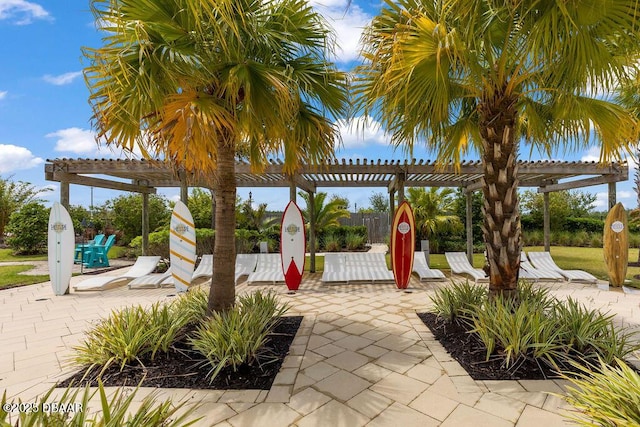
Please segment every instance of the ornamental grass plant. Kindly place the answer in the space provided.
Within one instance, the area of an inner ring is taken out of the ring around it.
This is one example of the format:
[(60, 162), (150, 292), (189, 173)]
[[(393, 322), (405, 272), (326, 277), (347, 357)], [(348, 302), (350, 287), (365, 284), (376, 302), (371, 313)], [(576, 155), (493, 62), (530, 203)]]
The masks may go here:
[(224, 367), (230, 366), (235, 372), (242, 364), (252, 364), (257, 360), (268, 336), (276, 325), (278, 319), (288, 310), (288, 306), (278, 303), (276, 296), (273, 292), (264, 293), (257, 292), (237, 298), (239, 302), (233, 309), (219, 313), (215, 313), (201, 324), (190, 339), (191, 346), (207, 358), (212, 368), (208, 375), (212, 381)]
[(287, 306), (279, 303), (276, 294), (272, 292), (263, 293), (259, 291), (238, 297), (238, 302), (232, 310), (206, 317), (208, 293), (205, 289), (194, 289), (169, 304), (156, 303), (147, 308), (140, 306), (127, 307), (113, 312), (88, 331), (83, 342), (75, 348), (74, 363), (87, 367), (87, 376), (96, 366), (101, 368), (98, 378), (113, 364), (119, 364), (121, 372), (127, 365), (135, 363), (143, 365), (142, 358), (153, 360), (158, 353), (168, 353), (178, 340), (185, 340), (210, 361), (216, 373), (229, 364), (235, 368), (242, 364), (254, 362), (276, 324), (278, 318), (288, 310)]
[[(80, 388), (67, 387), (61, 395), (52, 396), (56, 386), (47, 391), (43, 396), (23, 406), (21, 401), (13, 402), (7, 401), (6, 392), (2, 395), (0, 410), (0, 426), (67, 427), (79, 427), (92, 426), (115, 427), (125, 426), (132, 427), (186, 427), (195, 424), (199, 419), (189, 419), (198, 406), (183, 408), (186, 402), (176, 405), (169, 399), (158, 403), (156, 394), (147, 395), (140, 403), (135, 399), (139, 386), (130, 393), (126, 393), (120, 388), (109, 398), (103, 385), (99, 380), (97, 389), (87, 386)], [(97, 392), (99, 397), (99, 406), (95, 408), (91, 406)], [(65, 408), (64, 411), (50, 409), (53, 401), (60, 408)], [(21, 408), (29, 408), (29, 410), (6, 411), (12, 407)]]
[(640, 345), (632, 339), (635, 333), (623, 328), (617, 328), (613, 322), (613, 315), (586, 308), (571, 298), (561, 301), (551, 296), (548, 290), (536, 287), (524, 281), (519, 286), (516, 298), (510, 299), (499, 295), (489, 300), (485, 287), (467, 283), (439, 289), (431, 299), (435, 313), (450, 322), (460, 322), (483, 343), (486, 349), (486, 360), (497, 355), (503, 358), (506, 369), (515, 368), (526, 359), (532, 359), (549, 366), (558, 372), (572, 368), (572, 363), (576, 361), (584, 365), (594, 366), (598, 360), (613, 364), (639, 349)]
[(565, 415), (578, 425), (587, 426), (640, 426), (640, 375), (621, 360), (615, 360), (615, 366), (601, 360), (596, 371), (591, 368), (575, 364), (576, 375), (564, 377), (572, 384), (566, 388), (566, 395), (560, 396), (577, 409), (578, 413), (573, 412)]

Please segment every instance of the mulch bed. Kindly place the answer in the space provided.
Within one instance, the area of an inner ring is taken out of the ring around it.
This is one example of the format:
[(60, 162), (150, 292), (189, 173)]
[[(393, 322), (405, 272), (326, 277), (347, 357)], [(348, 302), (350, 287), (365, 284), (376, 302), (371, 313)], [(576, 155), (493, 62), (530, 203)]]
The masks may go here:
[(469, 333), (469, 328), (461, 322), (450, 322), (437, 316), (433, 313), (418, 313), (417, 315), (430, 330), (447, 351), (467, 372), (475, 380), (509, 380), (528, 379), (532, 380), (554, 378), (558, 378), (557, 372), (532, 358), (520, 360), (508, 369), (505, 366), (505, 357), (499, 354), (491, 356), (487, 362), (486, 357), (486, 346), (473, 334)]
[[(232, 390), (243, 390), (250, 389), (269, 390), (280, 368), (301, 323), (303, 316), (290, 316), (281, 318), (260, 354), (257, 361), (250, 365), (241, 365), (235, 373), (231, 367), (224, 368), (213, 381), (208, 380), (208, 373), (212, 367), (201, 354), (191, 349), (186, 340), (180, 341), (166, 354), (157, 354), (153, 361), (147, 356), (141, 359), (141, 364), (127, 366), (121, 371), (119, 366), (111, 366), (101, 376), (104, 386), (136, 386), (142, 381), (141, 386), (146, 387)], [(87, 370), (84, 369), (57, 385), (60, 387), (67, 387), (72, 383), (77, 386), (98, 386), (96, 379), (82, 380)], [(93, 377), (102, 369), (99, 367), (92, 370)]]

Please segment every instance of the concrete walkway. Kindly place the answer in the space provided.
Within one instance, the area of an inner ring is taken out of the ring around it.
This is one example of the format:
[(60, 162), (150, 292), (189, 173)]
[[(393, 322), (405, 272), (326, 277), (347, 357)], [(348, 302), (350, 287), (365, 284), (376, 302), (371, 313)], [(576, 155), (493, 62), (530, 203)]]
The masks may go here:
[[(140, 389), (136, 401), (153, 392), (190, 404), (200, 404), (197, 414), (205, 416), (197, 426), (346, 426), (492, 426), (559, 426), (570, 425), (561, 414), (570, 409), (561, 399), (550, 393), (563, 393), (563, 381), (475, 381), (448, 355), (415, 314), (429, 309), (429, 297), (438, 284), (423, 284), (412, 278), (410, 294), (386, 285), (323, 286), (319, 274), (306, 275), (298, 294), (288, 295), (285, 287), (238, 285), (238, 293), (269, 288), (277, 290), (282, 301), (291, 305), (290, 314), (305, 317), (281, 370), (270, 391), (207, 391), (180, 389)], [(118, 307), (175, 299), (172, 289), (130, 290), (124, 287), (102, 292), (73, 293), (66, 296), (55, 297), (47, 283), (0, 291), (0, 395), (5, 389), (9, 399), (32, 402), (58, 380), (74, 371), (67, 363), (73, 347), (82, 340), (83, 332), (96, 320)], [(619, 322), (637, 327), (640, 322), (640, 297), (581, 285), (567, 283), (550, 285), (561, 299), (570, 296), (590, 306), (615, 311)], [(100, 405), (94, 400), (88, 410), (96, 410)], [(72, 284), (81, 281), (84, 277), (73, 277)]]

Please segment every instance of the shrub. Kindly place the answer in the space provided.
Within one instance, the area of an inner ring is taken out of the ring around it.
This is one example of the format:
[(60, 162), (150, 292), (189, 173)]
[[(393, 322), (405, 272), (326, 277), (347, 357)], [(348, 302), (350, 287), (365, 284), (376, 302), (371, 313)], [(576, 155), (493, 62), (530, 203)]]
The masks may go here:
[(571, 299), (561, 302), (549, 295), (548, 290), (536, 288), (525, 282), (520, 283), (516, 299), (508, 299), (499, 294), (487, 300), (485, 287), (467, 284), (438, 290), (432, 299), (437, 314), (450, 320), (459, 319), (471, 326), (471, 332), (475, 333), (487, 349), (487, 359), (497, 351), (506, 356), (506, 367), (514, 365), (525, 358), (532, 357), (543, 361), (557, 370), (570, 367), (572, 361), (579, 360), (584, 364), (594, 364), (598, 359), (609, 363), (623, 358), (640, 348), (640, 344), (632, 343), (633, 333), (625, 329), (617, 329), (612, 320), (612, 316), (588, 309)]
[(114, 363), (119, 363), (121, 368), (144, 355), (150, 353), (153, 358), (158, 350), (166, 352), (188, 320), (180, 311), (174, 309), (169, 305), (154, 303), (149, 310), (139, 306), (126, 307), (118, 311), (112, 311), (109, 317), (103, 319), (86, 333), (85, 341), (79, 346), (74, 348), (75, 352), (74, 361), (83, 366), (102, 366), (107, 367)]
[(345, 241), (346, 246), (347, 250), (353, 251), (363, 249), (366, 241), (366, 238), (351, 231), (346, 234)]
[[(73, 385), (69, 386), (62, 395), (53, 399), (52, 394), (56, 388), (54, 386), (35, 402), (40, 408), (55, 401), (61, 407), (68, 407), (73, 404), (82, 405), (80, 410), (74, 411), (22, 411), (14, 418), (4, 409), (7, 402), (5, 390), (1, 400), (0, 415), (0, 425), (5, 426), (13, 425), (28, 426), (118, 426), (143, 427), (174, 427), (191, 425), (199, 419), (186, 421), (199, 406), (183, 409), (186, 402), (174, 405), (170, 399), (157, 404), (157, 393), (148, 395), (140, 402), (135, 399), (139, 386), (126, 395), (119, 388), (109, 400), (101, 380), (97, 390), (92, 390), (88, 385), (82, 389), (72, 389)], [(96, 393), (99, 394), (100, 410), (95, 410), (90, 407)]]
[(325, 250), (328, 252), (337, 252), (341, 250), (341, 245), (339, 240), (338, 237), (333, 234), (328, 234), (324, 236), (324, 242), (323, 240)]
[(571, 245), (574, 246), (580, 247), (589, 246), (591, 237), (588, 232), (584, 231), (577, 231), (571, 238)]
[(474, 307), (479, 307), (487, 296), (487, 291), (485, 287), (477, 286), (466, 281), (466, 282), (455, 283), (451, 286), (437, 289), (434, 295), (430, 298), (434, 306), (434, 311), (437, 315), (446, 319), (452, 321), (460, 317), (461, 315)]
[(47, 245), (47, 239), (49, 211), (45, 206), (38, 202), (32, 202), (24, 205), (17, 211), (12, 214), (6, 227), (6, 231), (9, 236), (5, 242), (18, 254), (35, 254), (44, 251)]
[(602, 235), (593, 235), (591, 238), (590, 242), (590, 246), (592, 247), (601, 248), (603, 245), (603, 240)]
[(209, 375), (213, 380), (224, 367), (231, 366), (235, 372), (240, 365), (247, 363), (251, 365), (257, 358), (260, 350), (266, 342), (268, 336), (275, 326), (274, 317), (282, 316), (288, 308), (279, 304), (274, 293), (263, 294), (257, 292), (252, 295), (240, 297), (237, 306), (225, 312), (217, 312), (203, 322), (190, 340), (191, 345), (208, 359), (212, 367)]
[[(149, 234), (149, 242), (148, 255), (153, 255), (160, 256), (165, 259), (169, 259), (169, 240), (170, 232), (168, 228), (160, 231), (153, 232)], [(196, 229), (196, 251), (197, 255), (209, 254), (213, 254), (215, 235), (215, 230), (207, 229)], [(140, 256), (142, 253), (142, 237), (138, 236), (133, 239), (129, 245), (132, 248), (133, 256)]]
[(594, 218), (582, 218), (568, 217), (566, 219), (565, 226), (567, 231), (573, 233), (577, 232), (582, 231), (593, 233), (602, 233), (604, 226), (604, 222), (602, 219)]
[(629, 247), (632, 248), (636, 248), (640, 246), (640, 235), (636, 234), (630, 234), (629, 237)]
[(640, 375), (620, 360), (616, 360), (615, 367), (609, 365), (601, 361), (599, 368), (595, 373), (591, 368), (574, 365), (579, 372), (577, 376), (564, 376), (573, 386), (567, 386), (567, 394), (562, 396), (570, 404), (579, 410), (582, 416), (572, 415), (565, 415), (579, 425), (588, 426), (636, 426), (640, 424)]

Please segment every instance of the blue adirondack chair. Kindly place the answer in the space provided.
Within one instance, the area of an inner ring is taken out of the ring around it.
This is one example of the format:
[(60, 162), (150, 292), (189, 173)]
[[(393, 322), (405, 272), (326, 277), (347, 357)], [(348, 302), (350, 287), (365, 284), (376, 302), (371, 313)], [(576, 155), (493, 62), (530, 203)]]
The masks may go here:
[(74, 259), (74, 263), (78, 264), (81, 262), (86, 262), (87, 254), (92, 251), (91, 247), (95, 245), (102, 245), (105, 238), (105, 234), (99, 234), (94, 237), (94, 239), (86, 243), (82, 244), (76, 244), (75, 248)]
[(93, 245), (88, 253), (85, 257), (85, 261), (84, 265), (89, 268), (102, 267), (106, 267), (110, 266), (108, 258), (108, 252), (115, 242), (116, 235), (110, 235), (107, 239), (104, 245)]

